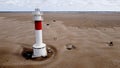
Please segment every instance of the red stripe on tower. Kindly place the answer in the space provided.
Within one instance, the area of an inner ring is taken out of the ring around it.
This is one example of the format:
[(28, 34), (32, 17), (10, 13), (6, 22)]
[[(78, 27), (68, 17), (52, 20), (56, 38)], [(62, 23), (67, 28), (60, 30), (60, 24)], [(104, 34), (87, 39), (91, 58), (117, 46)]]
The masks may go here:
[(38, 30), (42, 30), (42, 21), (35, 21), (35, 29)]

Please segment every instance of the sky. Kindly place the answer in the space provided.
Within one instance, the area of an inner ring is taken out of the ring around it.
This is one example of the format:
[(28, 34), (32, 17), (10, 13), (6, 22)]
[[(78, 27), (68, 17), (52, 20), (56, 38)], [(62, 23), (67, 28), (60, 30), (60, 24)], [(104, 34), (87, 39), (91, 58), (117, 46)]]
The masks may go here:
[(120, 11), (120, 0), (0, 0), (0, 11), (32, 11), (36, 8), (39, 8), (43, 11)]

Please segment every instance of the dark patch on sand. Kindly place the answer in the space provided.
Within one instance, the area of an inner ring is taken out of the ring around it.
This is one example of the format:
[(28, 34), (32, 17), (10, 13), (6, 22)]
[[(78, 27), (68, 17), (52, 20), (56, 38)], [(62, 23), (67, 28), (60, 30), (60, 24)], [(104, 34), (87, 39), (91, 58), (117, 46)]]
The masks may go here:
[(57, 51), (54, 47), (50, 46), (47, 46), (47, 54), (49, 54), (45, 57), (32, 58), (33, 50), (32, 48), (26, 48), (24, 47), (22, 52), (22, 56), (27, 60), (32, 60), (39, 61), (43, 61), (49, 59), (50, 57), (55, 56), (55, 55)]

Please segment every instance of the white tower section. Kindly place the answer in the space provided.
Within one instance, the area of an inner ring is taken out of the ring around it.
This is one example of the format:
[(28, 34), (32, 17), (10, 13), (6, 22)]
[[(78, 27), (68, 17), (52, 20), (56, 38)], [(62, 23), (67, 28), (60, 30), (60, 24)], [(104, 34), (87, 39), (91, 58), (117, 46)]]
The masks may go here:
[(42, 22), (43, 20), (41, 16), (42, 16), (42, 15), (39, 9), (35, 9), (34, 13), (33, 11), (35, 25), (35, 30), (36, 42), (33, 46), (33, 57), (32, 55), (33, 59), (35, 57), (42, 57), (40, 56), (44, 57), (47, 56), (46, 44), (43, 43), (42, 32)]

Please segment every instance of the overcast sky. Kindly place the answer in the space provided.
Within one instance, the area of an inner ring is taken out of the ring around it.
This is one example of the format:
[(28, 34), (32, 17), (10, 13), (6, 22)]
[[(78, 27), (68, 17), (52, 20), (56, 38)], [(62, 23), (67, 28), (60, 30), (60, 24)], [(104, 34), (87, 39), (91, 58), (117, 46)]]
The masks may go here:
[(33, 9), (37, 7), (44, 11), (120, 11), (120, 0), (0, 0), (0, 11), (30, 11), (33, 10), (31, 11), (35, 10)]

